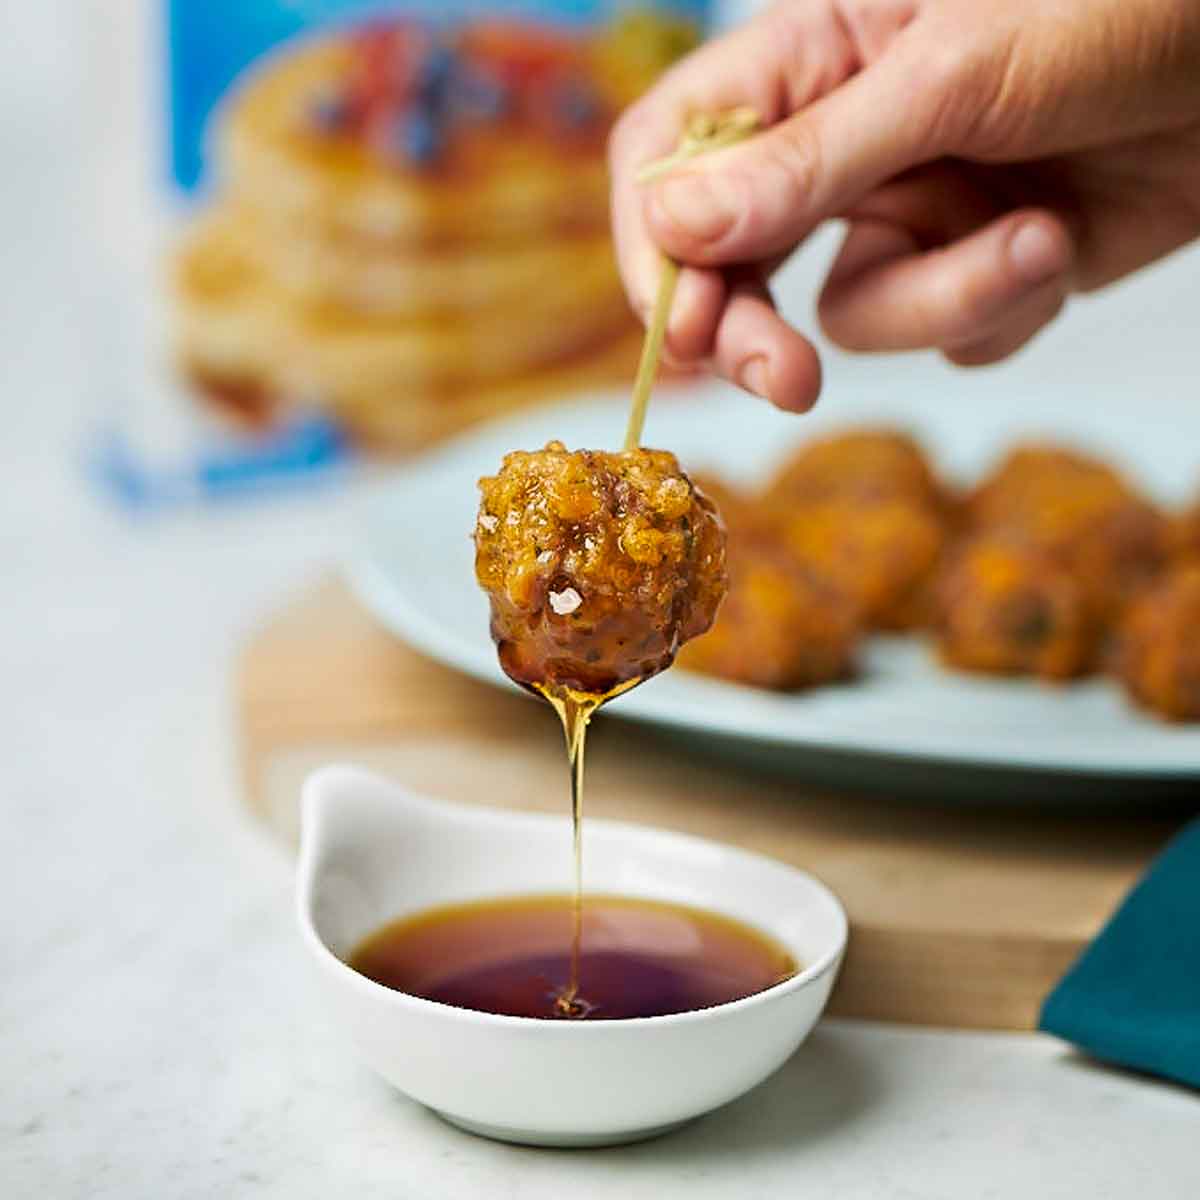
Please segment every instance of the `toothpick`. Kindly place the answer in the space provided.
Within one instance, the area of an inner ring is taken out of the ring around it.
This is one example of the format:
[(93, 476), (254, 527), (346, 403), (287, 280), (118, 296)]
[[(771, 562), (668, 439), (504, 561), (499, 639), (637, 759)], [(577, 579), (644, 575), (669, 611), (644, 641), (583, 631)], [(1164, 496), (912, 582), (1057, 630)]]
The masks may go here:
[(634, 177), (638, 183), (650, 182), (693, 157), (737, 143), (755, 132), (759, 124), (758, 113), (752, 108), (744, 106), (719, 114), (699, 113), (690, 118), (677, 147), (671, 154), (643, 165)]
[[(660, 279), (654, 308), (647, 328), (635, 379), (624, 446), (625, 451), (635, 450), (640, 443), (650, 395), (655, 379), (679, 273), (679, 263), (662, 255)], [(644, 183), (660, 177), (684, 162), (701, 154), (735, 144), (754, 133), (758, 127), (758, 114), (749, 107), (740, 107), (721, 114), (697, 114), (690, 119), (677, 147), (670, 155), (644, 165), (636, 174), (637, 182)]]

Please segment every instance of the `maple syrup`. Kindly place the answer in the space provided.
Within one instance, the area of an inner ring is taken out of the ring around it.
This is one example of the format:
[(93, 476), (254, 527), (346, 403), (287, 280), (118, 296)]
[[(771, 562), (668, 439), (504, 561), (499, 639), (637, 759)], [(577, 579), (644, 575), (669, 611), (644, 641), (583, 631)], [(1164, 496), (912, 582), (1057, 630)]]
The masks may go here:
[[(798, 964), (782, 944), (740, 921), (691, 906), (615, 895), (588, 894), (582, 908), (571, 893), (504, 898), (439, 907), (391, 922), (368, 937), (349, 956), (349, 965), (370, 979), (398, 991), (466, 1009), (520, 1017), (601, 1020), (659, 1016), (705, 1008), (753, 995), (796, 973)], [(572, 986), (570, 1006), (561, 1003)]]
[(637, 685), (640, 680), (635, 678), (619, 685), (605, 694), (579, 692), (561, 685), (536, 687), (536, 691), (550, 703), (560, 718), (565, 738), (569, 773), (573, 834), (574, 880), (570, 973), (567, 984), (555, 1000), (561, 1016), (585, 1015), (587, 1002), (579, 999), (581, 936), (583, 904), (582, 873), (582, 811), (586, 737), (590, 719), (602, 704)]
[(353, 969), (386, 987), (449, 1005), (504, 1015), (552, 1019), (616, 1019), (665, 1015), (709, 1007), (753, 995), (796, 973), (799, 964), (779, 942), (735, 919), (690, 906), (615, 895), (586, 895), (582, 888), (582, 811), (586, 736), (590, 719), (603, 703), (641, 682), (632, 678), (602, 696), (558, 686), (531, 687), (551, 704), (562, 722), (569, 766), (574, 858), (574, 888), (570, 894), (510, 897), (433, 908), (389, 923), (365, 939), (346, 960)]

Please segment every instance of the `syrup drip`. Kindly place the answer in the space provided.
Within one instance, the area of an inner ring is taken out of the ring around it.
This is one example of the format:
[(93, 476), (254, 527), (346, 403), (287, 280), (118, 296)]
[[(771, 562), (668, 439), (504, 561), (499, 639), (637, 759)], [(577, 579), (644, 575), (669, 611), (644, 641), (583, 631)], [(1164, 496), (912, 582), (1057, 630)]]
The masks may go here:
[(562, 724), (565, 739), (569, 772), (573, 836), (574, 876), (571, 963), (569, 982), (554, 998), (555, 1012), (561, 1017), (575, 1019), (586, 1017), (593, 1007), (579, 994), (580, 964), (582, 946), (583, 902), (582, 873), (582, 815), (586, 736), (591, 717), (607, 701), (635, 686), (641, 680), (636, 678), (625, 682), (603, 695), (579, 692), (559, 685), (537, 685), (536, 689), (556, 711)]

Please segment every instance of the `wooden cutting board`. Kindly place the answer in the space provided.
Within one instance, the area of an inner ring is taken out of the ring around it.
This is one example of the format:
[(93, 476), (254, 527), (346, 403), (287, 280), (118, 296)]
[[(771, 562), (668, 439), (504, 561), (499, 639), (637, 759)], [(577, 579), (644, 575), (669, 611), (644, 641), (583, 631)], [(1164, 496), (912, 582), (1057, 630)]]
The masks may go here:
[[(1049, 816), (1028, 810), (939, 807), (819, 791), (794, 778), (771, 778), (682, 751), (651, 731), (601, 716), (589, 741), (587, 815), (637, 821), (706, 836), (775, 856), (814, 872), (841, 897), (851, 920), (850, 948), (830, 1009), (840, 1015), (973, 1028), (1032, 1029), (1044, 997), (1179, 823), (1179, 818)], [(245, 646), (237, 678), (247, 803), (281, 838), (297, 840), (299, 785), (308, 771), (328, 761), (349, 761), (379, 770), (418, 790), (454, 801), (565, 813), (567, 808), (565, 766), (560, 733), (548, 706), (465, 678), (423, 657), (379, 628), (338, 581), (328, 580), (296, 600), (259, 630)]]

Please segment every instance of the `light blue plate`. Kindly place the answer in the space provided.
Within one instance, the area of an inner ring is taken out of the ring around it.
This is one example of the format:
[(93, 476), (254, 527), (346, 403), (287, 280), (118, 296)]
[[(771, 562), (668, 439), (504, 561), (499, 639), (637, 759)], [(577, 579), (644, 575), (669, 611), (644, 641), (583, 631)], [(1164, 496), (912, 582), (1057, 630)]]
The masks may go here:
[[(698, 746), (817, 780), (924, 794), (954, 792), (1023, 801), (1095, 795), (1106, 787), (1115, 795), (1141, 796), (1154, 780), (1200, 794), (1200, 728), (1166, 725), (1131, 708), (1120, 690), (1102, 678), (1060, 687), (946, 672), (919, 638), (875, 638), (867, 648), (862, 678), (853, 683), (782, 696), (673, 670), (614, 702), (613, 715), (667, 728)], [(796, 441), (837, 425), (881, 420), (908, 426), (924, 438), (944, 470), (970, 478), (1017, 436), (1056, 435), (1113, 456), (1163, 500), (1178, 499), (1200, 475), (1200, 438), (1172, 436), (1173, 422), (1153, 419), (1145, 404), (1103, 406), (1062, 389), (1017, 403), (1010, 390), (990, 403), (986, 384), (973, 384), (971, 409), (947, 401), (944, 386), (931, 386), (928, 366), (895, 373), (886, 401), (867, 388), (842, 378), (838, 394), (800, 422), (715, 385), (655, 400), (645, 443), (673, 448), (686, 467), (715, 467), (735, 478), (760, 478)], [(539, 446), (556, 436), (573, 446), (615, 446), (622, 435), (624, 397), (611, 396), (528, 414), (483, 428), (405, 469), (370, 498), (347, 570), (358, 596), (386, 627), (431, 656), (491, 684), (510, 687), (497, 665), (487, 626), (487, 605), (474, 580), (471, 536), (477, 507), (476, 479), (495, 470), (506, 450)], [(1082, 404), (1088, 413), (1088, 438), (1076, 434)]]

